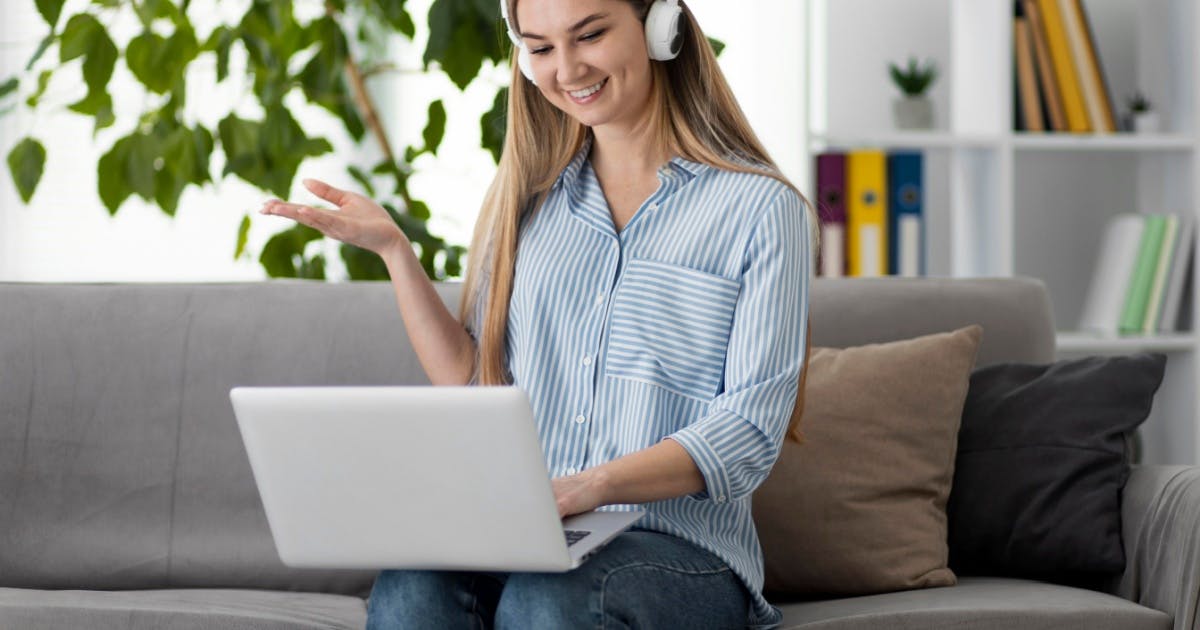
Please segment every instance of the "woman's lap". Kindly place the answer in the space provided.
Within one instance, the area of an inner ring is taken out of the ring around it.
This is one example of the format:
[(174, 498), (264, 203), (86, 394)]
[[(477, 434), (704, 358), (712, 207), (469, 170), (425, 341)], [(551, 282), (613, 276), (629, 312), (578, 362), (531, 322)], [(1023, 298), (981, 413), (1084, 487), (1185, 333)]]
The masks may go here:
[(496, 628), (584, 627), (590, 628), (661, 627), (727, 628), (744, 626), (749, 604), (747, 594), (739, 579), (719, 558), (677, 537), (644, 530), (630, 530), (617, 537), (579, 568), (563, 573), (523, 573), (495, 574), (460, 572), (384, 571), (378, 578), (369, 603), (369, 630), (397, 627), (489, 627), (493, 621)]

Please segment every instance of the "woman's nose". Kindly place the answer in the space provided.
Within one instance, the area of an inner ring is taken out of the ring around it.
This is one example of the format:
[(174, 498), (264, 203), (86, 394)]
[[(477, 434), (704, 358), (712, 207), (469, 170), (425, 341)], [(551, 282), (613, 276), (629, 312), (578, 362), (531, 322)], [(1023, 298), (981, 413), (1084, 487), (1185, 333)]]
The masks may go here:
[(579, 87), (577, 84), (578, 80), (585, 78), (587, 74), (587, 65), (581, 58), (577, 52), (568, 49), (562, 51), (558, 58), (558, 63), (556, 79), (559, 84), (568, 86)]

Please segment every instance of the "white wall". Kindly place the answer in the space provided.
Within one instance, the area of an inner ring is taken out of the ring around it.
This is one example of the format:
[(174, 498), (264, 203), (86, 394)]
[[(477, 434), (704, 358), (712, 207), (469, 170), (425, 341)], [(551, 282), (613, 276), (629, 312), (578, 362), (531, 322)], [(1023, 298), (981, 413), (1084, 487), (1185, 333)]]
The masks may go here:
[[(18, 139), (30, 133), (41, 140), (49, 152), (45, 173), (30, 206), (21, 204), (6, 167), (0, 175), (0, 281), (175, 281), (252, 280), (266, 277), (258, 263), (252, 259), (233, 260), (237, 227), (245, 214), (254, 212), (268, 194), (231, 177), (200, 190), (189, 186), (174, 220), (136, 197), (126, 202), (115, 217), (109, 217), (96, 192), (96, 160), (135, 123), (140, 97), (118, 99), (118, 123), (93, 137), (91, 119), (68, 112), (64, 108), (84, 93), (76, 60), (53, 81), (44, 100), (64, 107), (31, 115), (21, 108), (0, 119), (0, 148), (5, 154)], [(427, 103), (434, 98), (444, 98), (450, 123), (438, 155), (419, 157), (409, 190), (433, 209), (432, 231), (456, 243), (467, 244), (482, 196), (495, 170), (489, 154), (479, 147), (478, 117), (490, 107), (493, 90), (507, 79), (507, 70), (492, 68), (461, 93), (444, 76), (419, 72), (425, 36), (424, 17), (431, 0), (410, 0), (407, 5), (419, 26), (417, 42), (396, 44), (395, 58), (399, 71), (372, 80), (393, 145), (399, 150), (407, 143), (419, 143)], [(809, 179), (801, 124), (804, 114), (803, 3), (795, 0), (754, 0), (755, 11), (744, 11), (746, 4), (712, 0), (693, 0), (689, 4), (708, 33), (728, 44), (720, 62), (751, 122), (785, 173), (805, 190)], [(335, 153), (306, 161), (299, 170), (292, 199), (313, 201), (298, 183), (302, 177), (326, 178), (336, 185), (355, 186), (345, 173), (346, 163), (372, 164), (380, 154), (370, 141), (357, 148), (339, 130), (339, 122), (314, 107), (297, 115), (307, 131), (325, 135), (335, 147)], [(6, 1), (0, 28), (0, 81), (22, 69), (46, 29), (31, 0)], [(209, 125), (244, 92), (244, 86), (231, 79), (216, 89), (196, 89), (189, 96), (188, 116)], [(236, 14), (249, 0), (195, 2), (191, 14), (202, 38), (222, 14)], [(288, 222), (283, 218), (255, 216), (248, 246), (255, 252)], [(121, 60), (110, 86), (112, 93), (142, 93)], [(211, 59), (200, 59), (190, 79), (193, 88), (211, 84), (214, 73)], [(296, 1), (298, 16), (320, 11), (320, 0)], [(113, 26), (130, 37), (138, 28), (136, 23)], [(331, 276), (341, 273), (330, 247)], [(212, 171), (217, 174), (224, 163), (215, 158)], [(250, 106), (241, 115), (256, 115)], [(217, 9), (199, 10), (210, 3)], [(70, 0), (67, 10), (80, 4)]]

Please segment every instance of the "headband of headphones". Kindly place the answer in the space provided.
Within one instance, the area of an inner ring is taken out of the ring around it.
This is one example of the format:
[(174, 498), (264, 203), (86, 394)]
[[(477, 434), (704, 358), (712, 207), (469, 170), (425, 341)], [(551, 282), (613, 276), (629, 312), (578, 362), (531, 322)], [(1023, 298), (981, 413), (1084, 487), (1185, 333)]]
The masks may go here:
[[(678, 0), (655, 0), (647, 15), (644, 26), (647, 49), (651, 59), (663, 61), (674, 59), (680, 51), (683, 39), (682, 18), (682, 11)], [(500, 0), (501, 13), (504, 20), (507, 36), (518, 49), (518, 65), (525, 77), (536, 84), (532, 70), (531, 56), (522, 39), (513, 29), (508, 14), (508, 0)]]

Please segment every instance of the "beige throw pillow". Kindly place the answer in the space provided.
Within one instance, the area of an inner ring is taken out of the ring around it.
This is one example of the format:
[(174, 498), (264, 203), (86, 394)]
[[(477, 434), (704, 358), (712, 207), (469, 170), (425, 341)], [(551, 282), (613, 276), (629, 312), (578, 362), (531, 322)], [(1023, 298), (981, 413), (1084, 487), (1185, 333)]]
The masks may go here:
[(808, 368), (803, 418), (785, 444), (771, 475), (753, 496), (753, 511), (765, 558), (765, 587), (769, 593), (797, 595), (855, 595), (956, 584), (956, 577), (948, 567), (946, 506), (951, 487), (961, 415), (982, 332), (978, 325), (955, 331), (896, 342), (841, 349), (814, 348)]

